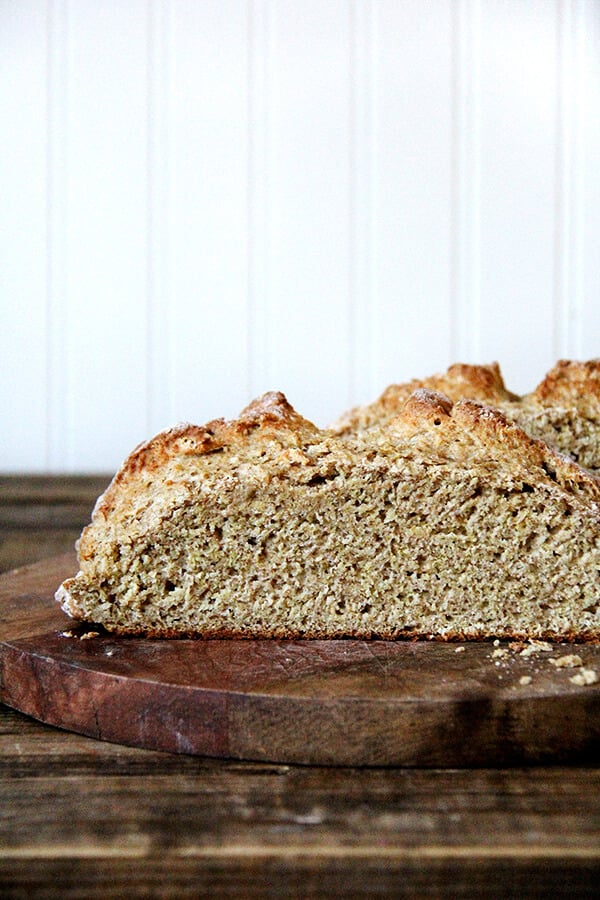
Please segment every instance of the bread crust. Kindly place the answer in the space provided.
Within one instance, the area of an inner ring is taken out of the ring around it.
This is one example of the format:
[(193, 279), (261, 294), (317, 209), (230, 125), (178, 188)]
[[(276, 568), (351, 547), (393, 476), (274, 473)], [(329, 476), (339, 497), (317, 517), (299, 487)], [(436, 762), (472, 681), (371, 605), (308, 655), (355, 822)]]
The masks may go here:
[(222, 418), (212, 420), (202, 426), (184, 423), (161, 432), (148, 441), (139, 444), (126, 459), (106, 490), (98, 499), (94, 512), (94, 517), (108, 517), (114, 509), (116, 501), (129, 484), (141, 476), (150, 477), (163, 469), (168, 460), (178, 456), (200, 456), (247, 443), (252, 440), (267, 441), (274, 438), (281, 440), (284, 435), (289, 443), (297, 443), (305, 437), (318, 434), (318, 428), (296, 412), (282, 392), (272, 391), (264, 394), (245, 407), (237, 418), (229, 421)]
[(459, 363), (451, 365), (445, 373), (440, 373), (421, 379), (413, 379), (409, 382), (389, 385), (375, 402), (366, 406), (355, 407), (341, 416), (331, 427), (334, 432), (341, 435), (350, 433), (359, 428), (367, 428), (376, 425), (401, 412), (403, 405), (416, 390), (423, 389), (442, 394), (452, 401), (467, 399), (479, 400), (493, 406), (502, 403), (518, 401), (520, 397), (507, 389), (498, 362), (493, 362), (486, 365), (474, 365)]
[(564, 486), (583, 490), (590, 499), (600, 502), (600, 479), (565, 455), (557, 451), (541, 440), (532, 437), (501, 411), (474, 400), (460, 400), (454, 403), (447, 397), (437, 392), (421, 388), (411, 394), (398, 417), (390, 421), (387, 426), (390, 430), (422, 437), (427, 433), (435, 434), (438, 447), (452, 453), (456, 459), (471, 453), (471, 441), (474, 437), (487, 448), (492, 456), (499, 451), (502, 455), (510, 457), (514, 462), (538, 471), (542, 480), (547, 478)]
[(496, 363), (486, 366), (466, 366), (459, 364), (450, 367), (445, 374), (403, 384), (389, 386), (375, 402), (347, 411), (332, 427), (333, 432), (348, 439), (365, 430), (385, 426), (399, 414), (410, 393), (418, 387), (442, 392), (455, 402), (461, 399), (473, 399), (500, 410), (532, 436), (544, 441), (590, 470), (600, 473), (600, 359), (585, 361), (559, 360), (534, 390), (522, 396), (514, 394), (506, 389), (499, 367)]
[[(152, 640), (195, 640), (200, 641), (223, 640), (259, 640), (290, 641), (335, 640), (400, 641), (410, 643), (421, 641), (451, 644), (455, 643), (472, 642), (473, 638), (464, 632), (453, 632), (441, 634), (433, 634), (427, 631), (412, 631), (408, 634), (401, 632), (367, 630), (363, 631), (307, 631), (299, 638), (297, 631), (274, 629), (257, 633), (225, 628), (207, 633), (169, 629), (136, 628), (132, 627), (116, 627), (106, 633), (123, 638), (144, 638)], [(545, 641), (555, 643), (597, 645), (600, 641), (600, 636), (568, 630), (559, 632), (553, 631), (543, 631), (535, 635), (535, 640)], [(526, 642), (531, 639), (531, 635), (525, 632), (512, 631), (503, 633), (502, 640)], [(490, 643), (496, 639), (496, 634), (476, 638), (483, 643)], [(101, 633), (107, 629), (102, 624), (89, 622), (89, 625)]]
[[(176, 457), (201, 456), (223, 450), (265, 445), (273, 441), (283, 446), (300, 448), (307, 441), (337, 444), (336, 436), (320, 429), (297, 413), (282, 392), (268, 392), (255, 400), (245, 408), (236, 420), (215, 419), (202, 426), (182, 424), (162, 432), (133, 450), (97, 502), (93, 516), (106, 519), (114, 509), (116, 500), (140, 477), (150, 477), (163, 470), (167, 461)], [(559, 472), (564, 480), (584, 484), (593, 492), (598, 490), (598, 479), (543, 442), (532, 437), (508, 418), (502, 411), (475, 400), (463, 399), (453, 403), (450, 397), (436, 390), (420, 387), (410, 393), (399, 412), (388, 424), (392, 431), (422, 435), (434, 428), (439, 449), (446, 445), (456, 451), (462, 446), (467, 454), (470, 450), (469, 435), (477, 434), (481, 441), (517, 452), (524, 462), (527, 457), (537, 465), (548, 463)]]
[(586, 361), (576, 361), (563, 359), (557, 362), (531, 394), (522, 399), (543, 405), (553, 405), (560, 404), (568, 406), (582, 406), (588, 408), (592, 403), (596, 408), (600, 403), (600, 359), (594, 359)]

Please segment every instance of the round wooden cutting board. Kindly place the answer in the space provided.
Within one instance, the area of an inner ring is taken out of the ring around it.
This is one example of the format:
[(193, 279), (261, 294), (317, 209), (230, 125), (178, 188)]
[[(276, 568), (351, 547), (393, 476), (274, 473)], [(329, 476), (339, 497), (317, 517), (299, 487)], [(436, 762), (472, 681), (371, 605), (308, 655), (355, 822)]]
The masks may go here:
[[(0, 701), (42, 721), (102, 740), (174, 752), (288, 763), (347, 765), (463, 766), (598, 759), (600, 744), (600, 682), (579, 685), (570, 679), (592, 669), (600, 676), (600, 647), (593, 645), (553, 645), (550, 651), (539, 647), (486, 643), (445, 644), (436, 642), (161, 640), (116, 638), (75, 623), (63, 614), (52, 598), (59, 582), (76, 571), (75, 556), (68, 554), (0, 576)], [(583, 667), (555, 665), (562, 656), (579, 655)]]

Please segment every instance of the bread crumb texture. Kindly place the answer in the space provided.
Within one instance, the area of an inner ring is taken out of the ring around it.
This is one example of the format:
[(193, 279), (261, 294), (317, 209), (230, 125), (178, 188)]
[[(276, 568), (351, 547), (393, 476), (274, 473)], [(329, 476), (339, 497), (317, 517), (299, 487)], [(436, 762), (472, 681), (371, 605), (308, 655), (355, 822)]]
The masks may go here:
[[(320, 430), (299, 415), (280, 392), (265, 394), (232, 421), (216, 420), (204, 426), (183, 425), (162, 433), (133, 451), (96, 505), (91, 521), (78, 542), (80, 572), (58, 588), (57, 599), (68, 614), (118, 633), (168, 637), (375, 638), (425, 637), (446, 640), (497, 638), (544, 641), (597, 640), (600, 632), (600, 482), (585, 468), (519, 426), (506, 412), (470, 396), (459, 399), (419, 384), (386, 421), (347, 431)], [(498, 367), (488, 367), (484, 387), (500, 403), (519, 403), (502, 387)]]

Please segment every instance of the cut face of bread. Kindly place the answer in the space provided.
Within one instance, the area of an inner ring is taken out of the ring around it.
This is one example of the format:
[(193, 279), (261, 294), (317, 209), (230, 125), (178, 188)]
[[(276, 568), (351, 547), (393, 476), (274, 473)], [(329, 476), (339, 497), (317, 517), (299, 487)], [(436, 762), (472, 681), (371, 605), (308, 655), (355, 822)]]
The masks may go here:
[(281, 394), (266, 394), (233, 422), (215, 421), (204, 427), (185, 426), (161, 434), (133, 452), (98, 503), (78, 545), (81, 571), (62, 585), (56, 596), (66, 612), (119, 633), (165, 636), (310, 638), (423, 636), (437, 639), (515, 637), (594, 640), (600, 635), (600, 483), (580, 467), (529, 436), (497, 411), (467, 399), (453, 404), (443, 395), (420, 389), (409, 398), (401, 415), (388, 425), (344, 440), (319, 430), (295, 413)]
[(507, 415), (532, 435), (546, 441), (587, 468), (600, 472), (600, 360), (580, 362), (562, 360), (558, 363), (531, 394), (526, 395), (516, 402), (510, 402), (500, 405)]
[(488, 366), (453, 365), (443, 374), (398, 385), (390, 385), (376, 401), (365, 406), (355, 408), (346, 413), (331, 427), (339, 436), (349, 436), (373, 427), (383, 426), (401, 413), (403, 405), (415, 389), (424, 388), (442, 392), (452, 400), (471, 399), (478, 400), (502, 411), (532, 436), (543, 440), (591, 470), (600, 470), (600, 360), (581, 362), (561, 360), (557, 363), (533, 392), (521, 397), (507, 390), (498, 365), (494, 363)]

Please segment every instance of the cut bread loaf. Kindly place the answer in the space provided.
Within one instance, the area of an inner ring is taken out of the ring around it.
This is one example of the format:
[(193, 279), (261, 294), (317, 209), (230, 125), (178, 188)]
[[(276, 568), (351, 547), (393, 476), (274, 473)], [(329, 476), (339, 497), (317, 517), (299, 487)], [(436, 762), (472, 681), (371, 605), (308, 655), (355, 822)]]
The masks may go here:
[(464, 399), (478, 400), (499, 409), (531, 435), (545, 441), (591, 470), (600, 470), (600, 359), (583, 362), (561, 360), (557, 363), (533, 392), (521, 397), (507, 390), (497, 362), (487, 366), (458, 364), (452, 366), (444, 373), (405, 383), (390, 385), (375, 402), (348, 410), (331, 428), (339, 436), (349, 436), (373, 427), (383, 426), (398, 415), (407, 399), (415, 389), (424, 388), (442, 392), (453, 401)]
[(318, 429), (295, 412), (282, 394), (266, 394), (230, 423), (219, 419), (203, 427), (184, 426), (162, 433), (133, 452), (98, 503), (78, 545), (81, 572), (58, 588), (57, 599), (67, 613), (118, 633), (163, 636), (317, 638), (349, 637), (390, 639), (405, 636), (442, 639), (529, 638), (597, 640), (600, 635), (600, 482), (579, 466), (528, 435), (499, 412), (470, 399), (453, 403), (441, 394), (422, 389), (411, 394), (398, 417), (383, 427), (342, 439)]

